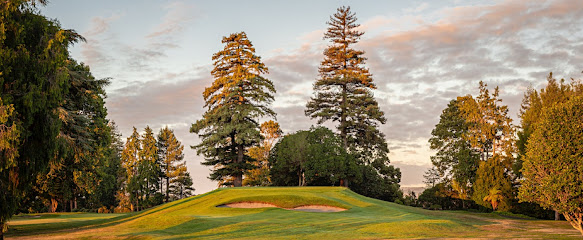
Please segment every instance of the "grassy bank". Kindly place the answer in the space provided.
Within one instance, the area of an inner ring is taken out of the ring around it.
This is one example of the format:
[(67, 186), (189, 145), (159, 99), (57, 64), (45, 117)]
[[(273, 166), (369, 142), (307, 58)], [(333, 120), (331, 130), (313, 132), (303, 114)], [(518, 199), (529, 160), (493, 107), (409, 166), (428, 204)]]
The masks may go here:
[[(581, 235), (566, 222), (515, 219), (495, 214), (440, 211), (432, 211), (404, 206), (368, 198), (341, 187), (266, 187), (264, 188), (239, 188), (221, 189), (201, 195), (162, 205), (158, 207), (137, 213), (125, 214), (49, 214), (17, 216), (10, 223), (9, 238), (40, 238), (44, 239), (57, 238), (61, 239), (90, 238), (187, 239), (195, 238), (218, 239), (293, 239), (345, 239), (366, 238), (370, 239), (395, 238), (517, 238), (572, 239)], [(221, 204), (252, 201), (269, 203), (282, 207), (288, 208), (306, 205), (326, 205), (345, 208), (346, 211), (330, 213), (299, 212), (278, 208), (243, 209), (231, 208), (216, 208)]]

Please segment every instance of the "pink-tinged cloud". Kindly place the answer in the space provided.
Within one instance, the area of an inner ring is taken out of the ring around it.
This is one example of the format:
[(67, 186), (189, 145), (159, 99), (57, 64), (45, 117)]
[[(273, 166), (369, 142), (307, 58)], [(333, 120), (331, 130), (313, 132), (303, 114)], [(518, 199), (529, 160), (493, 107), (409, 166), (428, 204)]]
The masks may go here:
[[(423, 167), (428, 167), (430, 152), (427, 146), (427, 140), (442, 111), (450, 100), (463, 95), (478, 93), (478, 81), (483, 80), (491, 87), (500, 86), (503, 103), (508, 105), (511, 111), (510, 116), (515, 118), (524, 90), (530, 85), (538, 89), (545, 83), (548, 72), (553, 71), (558, 76), (579, 78), (583, 61), (583, 4), (578, 0), (558, 1), (510, 1), (494, 2), (490, 5), (449, 8), (439, 10), (440, 20), (425, 24), (422, 16), (406, 16), (413, 28), (399, 32), (391, 30), (396, 21), (385, 16), (374, 17), (363, 23), (362, 29), (369, 31), (355, 47), (366, 51), (367, 64), (378, 87), (374, 94), (388, 121), (380, 130), (386, 134), (391, 151), (391, 160), (403, 167), (403, 176), (416, 176), (419, 180)], [(148, 48), (138, 46), (124, 47), (122, 60), (130, 63), (128, 69), (138, 71), (146, 80), (139, 83), (129, 83), (127, 87), (110, 93), (108, 104), (111, 118), (116, 120), (122, 129), (130, 129), (132, 125), (159, 127), (169, 123), (180, 127), (186, 140), (198, 139), (195, 135), (186, 133), (189, 125), (201, 117), (204, 110), (201, 95), (204, 88), (210, 84), (210, 68), (200, 72), (171, 72), (155, 65), (166, 56), (166, 50), (180, 45), (159, 46), (160, 51), (147, 52)], [(311, 87), (318, 76), (318, 67), (323, 58), (322, 50), (329, 43), (322, 39), (322, 29), (298, 37), (302, 43), (297, 49), (272, 51), (270, 56), (263, 56), (270, 73), (267, 77), (273, 81), (278, 92), (273, 107), (278, 114), (277, 119), (286, 132), (309, 128), (315, 122), (304, 115), (305, 104), (313, 94)], [(160, 43), (159, 36), (175, 36), (181, 27), (169, 21), (164, 20), (147, 38), (151, 44)], [(188, 152), (186, 158), (200, 160), (193, 152)], [(208, 172), (208, 168), (199, 166), (195, 171)], [(414, 179), (406, 178), (403, 183), (414, 184)], [(184, 145), (194, 145), (191, 141)]]
[(186, 24), (194, 19), (191, 10), (194, 9), (194, 6), (181, 2), (174, 2), (164, 7), (167, 11), (161, 23), (154, 27), (153, 31), (147, 35), (147, 38), (153, 38), (165, 36), (174, 34), (179, 32), (183, 30), (185, 25)]
[(81, 34), (87, 39), (87, 43), (81, 43), (81, 53), (84, 62), (90, 66), (98, 68), (102, 67), (112, 60), (112, 57), (108, 55), (107, 47), (106, 46), (111, 38), (111, 35), (107, 33), (110, 29), (111, 24), (117, 20), (122, 16), (119, 15), (113, 15), (109, 17), (96, 17), (92, 18), (89, 29)]
[[(420, 164), (429, 162), (429, 156), (415, 149), (427, 148), (426, 143), (432, 129), (438, 121), (441, 112), (450, 100), (458, 96), (477, 93), (479, 80), (483, 80), (492, 87), (500, 86), (503, 102), (511, 108), (510, 116), (515, 118), (523, 93), (530, 84), (537, 88), (545, 83), (547, 73), (553, 71), (565, 77), (574, 76), (583, 61), (582, 30), (578, 26), (582, 26), (583, 5), (574, 0), (525, 2), (521, 1), (506, 1), (491, 5), (440, 9), (441, 20), (400, 32), (390, 31), (393, 20), (384, 16), (375, 17), (364, 23), (360, 30), (381, 30), (381, 34), (369, 36), (365, 33), (362, 40), (356, 47), (365, 50), (369, 68), (379, 88), (377, 99), (389, 122), (381, 127), (394, 153), (393, 158), (400, 162), (406, 156), (416, 156), (421, 158), (409, 164)], [(319, 46), (327, 44), (324, 40), (308, 41), (295, 51), (281, 51), (268, 59), (271, 75), (283, 100), (276, 100), (285, 107), (277, 107), (278, 118), (294, 127), (289, 129), (305, 128), (312, 123), (302, 116), (305, 103), (312, 95), (312, 91), (297, 92), (298, 87), (313, 83), (317, 77), (317, 67), (323, 56)], [(309, 39), (318, 39), (312, 33)], [(410, 20), (418, 16), (408, 16)]]

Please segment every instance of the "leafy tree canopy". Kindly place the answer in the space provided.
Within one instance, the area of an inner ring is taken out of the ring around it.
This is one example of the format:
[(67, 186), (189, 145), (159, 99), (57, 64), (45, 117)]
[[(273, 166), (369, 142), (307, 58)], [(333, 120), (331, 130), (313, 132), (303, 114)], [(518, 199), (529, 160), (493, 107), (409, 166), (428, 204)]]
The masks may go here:
[(562, 213), (572, 226), (583, 234), (583, 147), (583, 101), (583, 97), (574, 97), (564, 103), (543, 109), (540, 121), (535, 124), (535, 129), (528, 141), (526, 154), (524, 159), (523, 172), (524, 179), (520, 188), (518, 197), (522, 201), (535, 202), (546, 208), (552, 209)]

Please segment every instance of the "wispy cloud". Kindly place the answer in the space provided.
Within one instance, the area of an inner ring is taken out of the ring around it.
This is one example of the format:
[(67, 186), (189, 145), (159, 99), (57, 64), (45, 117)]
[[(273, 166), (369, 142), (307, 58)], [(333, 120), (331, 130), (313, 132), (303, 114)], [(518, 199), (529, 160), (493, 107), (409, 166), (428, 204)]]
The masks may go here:
[(108, 17), (95, 17), (91, 19), (91, 23), (89, 29), (85, 32), (81, 34), (87, 39), (87, 43), (82, 43), (81, 48), (81, 53), (85, 62), (91, 66), (96, 66), (103, 65), (111, 61), (111, 57), (107, 55), (107, 51), (104, 49), (103, 42), (108, 42), (112, 37), (112, 35), (107, 33), (110, 29), (111, 24), (119, 19), (122, 15), (112, 15)]
[[(366, 50), (368, 65), (379, 88), (376, 95), (382, 110), (386, 113), (389, 122), (380, 128), (386, 135), (391, 148), (393, 161), (403, 164), (428, 165), (430, 152), (427, 143), (431, 130), (438, 121), (441, 111), (452, 98), (468, 94), (476, 94), (478, 81), (483, 80), (492, 87), (500, 86), (502, 97), (511, 110), (511, 117), (515, 118), (523, 92), (529, 85), (538, 86), (544, 82), (549, 71), (553, 71), (565, 76), (572, 76), (579, 72), (580, 64), (583, 60), (582, 44), (583, 6), (574, 0), (559, 1), (504, 1), (493, 4), (439, 9), (434, 15), (443, 16), (431, 24), (421, 21), (422, 17), (411, 15), (406, 17), (422, 24), (409, 30), (397, 32), (386, 31), (370, 36), (366, 35), (356, 47)], [(313, 122), (299, 123), (307, 119), (303, 114), (305, 103), (312, 93), (309, 89), (303, 89), (317, 79), (316, 68), (323, 57), (320, 48), (323, 41), (307, 41), (297, 51), (283, 52), (268, 59), (272, 77), (281, 90), (278, 96), (281, 107), (276, 108), (280, 119), (295, 127), (305, 127)], [(377, 16), (362, 24), (361, 30), (390, 28), (395, 21), (387, 16)], [(428, 5), (419, 5), (418, 11), (427, 10)], [(312, 35), (310, 39), (318, 39)]]
[(184, 26), (194, 19), (197, 15), (192, 13), (192, 10), (195, 10), (194, 6), (181, 2), (173, 2), (163, 7), (167, 11), (161, 23), (154, 27), (151, 33), (146, 36), (149, 38), (153, 38), (166, 36), (178, 33), (184, 29)]
[[(500, 86), (502, 97), (511, 110), (511, 117), (515, 117), (524, 91), (529, 85), (540, 87), (549, 71), (553, 71), (559, 76), (580, 76), (583, 53), (583, 6), (579, 0), (536, 1), (501, 1), (488, 4), (437, 9), (433, 5), (421, 4), (407, 12), (402, 17), (374, 16), (363, 22), (361, 28), (366, 33), (356, 48), (366, 50), (367, 64), (378, 87), (374, 94), (388, 120), (380, 129), (386, 134), (390, 148), (392, 161), (403, 167), (404, 175), (417, 176), (428, 166), (431, 152), (426, 144), (442, 110), (450, 100), (458, 96), (477, 93), (477, 82), (483, 80), (491, 86)], [(170, 50), (181, 48), (180, 37), (196, 18), (194, 7), (179, 3), (172, 3), (163, 8), (166, 12), (163, 18), (143, 36), (144, 43), (136, 45), (119, 41), (108, 26), (117, 18), (95, 18), (86, 34), (89, 43), (81, 49), (86, 60), (109, 66), (101, 71), (111, 71), (118, 81), (126, 82), (110, 91), (107, 105), (112, 119), (116, 120), (125, 133), (133, 126), (142, 128), (147, 124), (155, 128), (168, 124), (180, 130), (181, 138), (190, 145), (199, 140), (195, 134), (188, 134), (188, 127), (204, 113), (202, 90), (211, 83), (210, 64), (181, 70), (170, 70), (161, 65), (169, 56)], [(302, 43), (295, 49), (275, 49), (263, 58), (271, 73), (267, 77), (273, 81), (277, 91), (273, 108), (278, 114), (277, 119), (286, 132), (307, 128), (315, 122), (304, 115), (305, 104), (312, 95), (312, 85), (318, 76), (318, 67), (323, 58), (322, 52), (328, 44), (322, 37), (324, 29), (304, 33), (296, 39)], [(193, 164), (191, 171), (197, 171), (207, 177), (208, 168)], [(190, 149), (185, 158), (200, 160)], [(440, 17), (430, 21), (423, 17), (427, 14)], [(414, 184), (413, 179), (406, 178), (403, 183)], [(103, 51), (105, 42), (112, 51)]]

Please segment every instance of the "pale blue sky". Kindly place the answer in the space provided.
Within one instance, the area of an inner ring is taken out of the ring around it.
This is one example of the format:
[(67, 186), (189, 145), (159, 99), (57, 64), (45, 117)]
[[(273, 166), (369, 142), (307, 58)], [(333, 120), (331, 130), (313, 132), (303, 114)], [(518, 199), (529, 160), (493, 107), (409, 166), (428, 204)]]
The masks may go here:
[(337, 1), (329, 0), (304, 1), (52, 1), (40, 11), (50, 18), (57, 18), (64, 28), (75, 29), (89, 40), (74, 46), (71, 51), (74, 58), (89, 65), (97, 78), (112, 77), (112, 84), (108, 88), (107, 106), (112, 120), (116, 121), (124, 137), (129, 136), (132, 126), (143, 129), (147, 124), (156, 130), (166, 125), (171, 126), (186, 147), (185, 155), (198, 194), (215, 188), (216, 184), (206, 179), (210, 169), (199, 164), (201, 160), (188, 146), (198, 143), (198, 136), (188, 133), (189, 126), (203, 114), (202, 90), (210, 84), (211, 55), (222, 48), (221, 37), (234, 32), (245, 31), (270, 71), (267, 77), (273, 81), (278, 92), (273, 106), (278, 115), (277, 119), (286, 133), (308, 128), (316, 123), (303, 115), (305, 103), (312, 94), (311, 86), (317, 76), (317, 67), (323, 57), (322, 52), (327, 44), (321, 37), (329, 17), (341, 5), (350, 5), (366, 33), (356, 48), (365, 50), (369, 68), (378, 87), (375, 95), (388, 120), (380, 129), (386, 134), (391, 151), (390, 159), (403, 173), (402, 186), (422, 186), (423, 173), (430, 165), (427, 141), (441, 111), (451, 99), (461, 95), (476, 94), (478, 81), (483, 80), (491, 86), (500, 85), (503, 98), (515, 119), (522, 95), (528, 86), (541, 87), (550, 70), (560, 77), (581, 78), (583, 55), (583, 5), (580, 0), (528, 1)]

